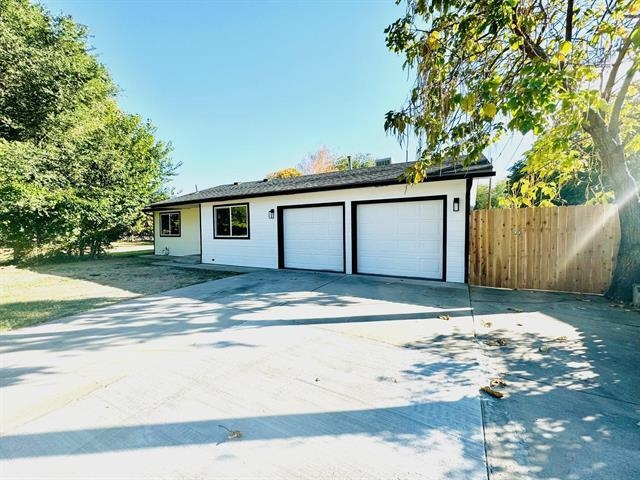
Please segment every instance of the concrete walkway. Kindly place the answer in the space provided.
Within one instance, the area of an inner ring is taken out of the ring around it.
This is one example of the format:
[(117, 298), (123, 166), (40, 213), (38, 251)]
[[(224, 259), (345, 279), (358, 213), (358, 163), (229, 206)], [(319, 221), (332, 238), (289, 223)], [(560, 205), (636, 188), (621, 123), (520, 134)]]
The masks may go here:
[(314, 273), (260, 271), (130, 301), (63, 320), (4, 334), (0, 342), (2, 392), (1, 399), (0, 475), (4, 479), (19, 478), (375, 478), (487, 479), (479, 389), (482, 380), (467, 287), (418, 281)]

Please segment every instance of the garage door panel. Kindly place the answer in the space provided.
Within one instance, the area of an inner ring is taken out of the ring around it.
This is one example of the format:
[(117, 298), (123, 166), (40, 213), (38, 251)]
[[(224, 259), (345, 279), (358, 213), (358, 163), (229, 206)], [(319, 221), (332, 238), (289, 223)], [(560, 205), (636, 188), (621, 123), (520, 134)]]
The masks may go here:
[(357, 272), (362, 273), (439, 279), (443, 277), (443, 227), (444, 223), (443, 200), (424, 200), (362, 204), (356, 205), (356, 216), (357, 236), (356, 240)]
[(284, 267), (298, 269), (340, 271), (344, 271), (344, 233), (343, 206), (331, 206), (283, 208), (283, 241)]

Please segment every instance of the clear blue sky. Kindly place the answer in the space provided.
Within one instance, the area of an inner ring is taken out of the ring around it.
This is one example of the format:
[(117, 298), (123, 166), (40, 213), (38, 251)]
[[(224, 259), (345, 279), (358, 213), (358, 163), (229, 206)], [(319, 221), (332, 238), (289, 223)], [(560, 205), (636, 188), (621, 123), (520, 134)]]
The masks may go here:
[[(395, 162), (404, 161), (404, 153), (395, 139), (384, 134), (384, 112), (400, 107), (411, 85), (401, 67), (401, 59), (386, 50), (383, 29), (404, 11), (391, 0), (248, 1), (86, 0), (45, 0), (40, 2), (54, 14), (68, 14), (89, 28), (92, 46), (122, 90), (119, 101), (122, 108), (150, 119), (157, 127), (157, 138), (173, 142), (173, 159), (183, 163), (172, 183), (178, 193), (225, 183), (262, 178), (266, 173), (299, 163), (307, 154), (325, 145), (337, 154), (369, 153), (377, 157), (393, 156)], [(493, 149), (508, 161), (517, 142), (510, 147)]]

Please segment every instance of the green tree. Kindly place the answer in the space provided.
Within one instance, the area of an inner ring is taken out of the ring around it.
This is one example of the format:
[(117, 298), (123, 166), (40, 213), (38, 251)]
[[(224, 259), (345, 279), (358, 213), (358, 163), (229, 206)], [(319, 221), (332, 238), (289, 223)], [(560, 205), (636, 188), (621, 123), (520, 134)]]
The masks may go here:
[(84, 103), (90, 102), (97, 96), (104, 98), (115, 93), (116, 88), (109, 78), (105, 69), (94, 56), (87, 54), (86, 41), (87, 29), (73, 22), (70, 17), (52, 17), (46, 14), (41, 7), (32, 5), (26, 0), (1, 0), (0, 5), (0, 106), (0, 137), (9, 140), (41, 140), (46, 137), (48, 128), (56, 122), (57, 115)]
[[(374, 167), (375, 165), (375, 159), (371, 155), (367, 154), (356, 154), (351, 156), (351, 169), (356, 169)], [(349, 169), (349, 156), (343, 155), (334, 160), (334, 165), (337, 170), (341, 171)]]
[[(387, 28), (387, 46), (405, 57), (405, 66), (417, 76), (406, 107), (387, 114), (384, 128), (402, 138), (411, 130), (419, 139), (418, 163), (407, 172), (408, 181), (422, 181), (429, 165), (450, 158), (464, 158), (467, 164), (478, 160), (484, 149), (507, 131), (533, 132), (538, 138), (527, 157), (528, 173), (536, 172), (535, 183), (526, 177), (516, 187), (521, 197), (526, 198), (536, 191), (551, 193), (575, 173), (578, 165), (588, 159), (598, 162), (614, 193), (621, 224), (621, 243), (609, 296), (630, 299), (630, 284), (640, 281), (640, 195), (637, 184), (628, 166), (629, 158), (639, 155), (638, 112), (633, 110), (638, 89), (637, 71), (640, 66), (640, 2), (636, 0), (613, 1), (507, 0), (452, 0), (424, 1), (408, 0), (406, 14)], [(584, 155), (585, 146), (590, 146), (593, 155)], [(556, 176), (556, 186), (548, 180)]]
[[(584, 163), (583, 168), (579, 168), (568, 178), (564, 177), (558, 172), (553, 172), (545, 176), (543, 183), (538, 181), (535, 172), (531, 173), (526, 158), (515, 163), (509, 170), (509, 183), (515, 187), (513, 191), (508, 189), (502, 199), (501, 205), (506, 207), (564, 205), (575, 205), (601, 203), (607, 203), (613, 199), (613, 192), (607, 189), (607, 181), (602, 177), (602, 172), (592, 169), (589, 163)], [(520, 187), (525, 179), (532, 185), (542, 183), (548, 188), (534, 188), (525, 196), (521, 195)]]
[(489, 186), (481, 184), (477, 188), (475, 209), (499, 208), (501, 205), (500, 203), (508, 194), (509, 189), (508, 180), (501, 180), (494, 185), (491, 189), (491, 205), (489, 208)]
[(168, 155), (171, 147), (155, 140), (153, 126), (139, 117), (121, 112), (116, 103), (116, 88), (107, 71), (88, 50), (86, 29), (76, 24), (68, 17), (52, 17), (41, 7), (24, 0), (3, 0), (0, 4), (0, 143), (0, 245), (12, 248), (17, 259), (42, 251), (63, 250), (69, 253), (97, 255), (138, 221), (141, 210), (162, 188), (163, 183), (174, 170)]

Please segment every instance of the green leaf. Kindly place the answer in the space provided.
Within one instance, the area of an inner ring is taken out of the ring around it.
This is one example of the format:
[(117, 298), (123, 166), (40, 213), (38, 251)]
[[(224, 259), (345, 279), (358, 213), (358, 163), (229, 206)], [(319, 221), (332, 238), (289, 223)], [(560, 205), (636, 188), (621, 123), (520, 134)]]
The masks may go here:
[(473, 111), (475, 107), (476, 99), (475, 94), (471, 93), (462, 98), (462, 99), (460, 103), (461, 109), (466, 112), (471, 112)]
[(491, 119), (493, 119), (497, 113), (497, 108), (495, 104), (490, 102), (488, 103), (487, 103), (481, 107), (481, 114), (485, 117)]

